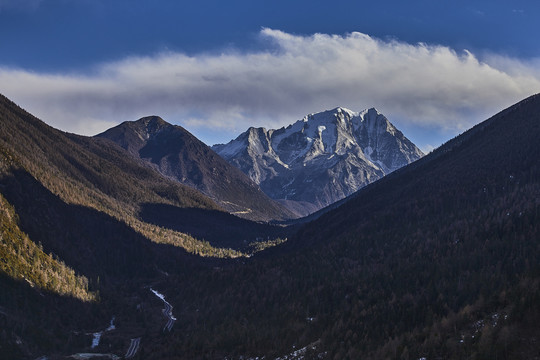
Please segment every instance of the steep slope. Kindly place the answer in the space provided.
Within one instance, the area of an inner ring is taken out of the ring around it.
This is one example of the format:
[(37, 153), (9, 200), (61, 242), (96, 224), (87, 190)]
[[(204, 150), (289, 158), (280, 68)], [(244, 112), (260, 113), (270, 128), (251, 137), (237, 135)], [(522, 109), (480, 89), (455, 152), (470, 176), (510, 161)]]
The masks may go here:
[(33, 286), (63, 295), (68, 295), (86, 301), (96, 299), (96, 295), (88, 291), (88, 278), (76, 275), (74, 270), (47, 254), (25, 234), (21, 231), (17, 223), (17, 217), (12, 206), (0, 194), (0, 259), (0, 271), (14, 279), (23, 280)]
[[(29, 210), (29, 205), (36, 207), (40, 204), (32, 203), (32, 196), (20, 186), (22, 182), (39, 188), (39, 193), (45, 194), (50, 193), (58, 200), (65, 204), (85, 207), (108, 215), (117, 220), (126, 224), (139, 233), (157, 242), (165, 242), (181, 246), (192, 252), (207, 252), (208, 246), (186, 234), (159, 228), (140, 219), (139, 213), (143, 204), (165, 204), (185, 208), (197, 208), (209, 210), (221, 209), (212, 200), (193, 189), (168, 179), (127, 155), (124, 150), (105, 139), (95, 139), (64, 133), (52, 128), (21, 109), (4, 97), (0, 98), (0, 148), (12, 158), (13, 165), (5, 167), (2, 178), (5, 183), (2, 192), (8, 201), (15, 207), (17, 212)], [(35, 218), (35, 228), (39, 228), (41, 219)], [(18, 210), (16, 201), (21, 202)]]
[[(199, 359), (283, 358), (287, 354), (305, 354), (305, 358), (334, 359), (530, 359), (538, 356), (540, 283), (540, 160), (540, 94), (525, 100), (487, 120), (423, 158), (358, 191), (343, 204), (305, 226), (286, 243), (250, 258), (206, 262), (177, 252), (178, 248), (151, 243), (123, 222), (85, 206), (67, 203), (36, 180), (45, 175), (31, 176), (14, 153), (2, 150), (5, 167), (0, 187), (5, 198), (20, 217), (20, 227), (32, 240), (45, 239), (44, 250), (58, 236), (63, 246), (86, 245), (69, 264), (95, 284), (97, 274), (109, 274), (101, 281), (109, 282), (120, 276), (112, 291), (103, 293), (101, 303), (87, 306), (38, 293), (24, 283), (0, 276), (0, 352), (10, 358), (34, 359), (40, 355), (71, 354), (84, 332), (77, 323), (91, 324), (97, 316), (106, 324), (116, 314), (124, 339), (114, 334), (102, 348), (124, 355), (131, 338), (142, 336), (142, 348), (137, 356), (148, 359)], [(162, 303), (148, 290), (149, 283), (168, 299), (178, 320), (171, 333), (163, 333)], [(172, 206), (171, 218), (158, 220), (173, 223), (185, 208), (160, 202), (142, 205), (143, 220), (152, 218)], [(56, 176), (82, 179), (82, 172), (64, 167)], [(92, 267), (84, 267), (85, 258), (106, 258)], [(122, 198), (121, 187), (106, 192)], [(43, 156), (34, 148), (39, 159), (47, 162), (51, 155)], [(107, 156), (101, 156), (103, 169), (107, 169)], [(108, 141), (98, 142), (106, 153)], [(82, 142), (93, 149), (94, 139)], [(82, 151), (74, 145), (70, 152)]]
[[(167, 340), (171, 347), (162, 342), (154, 358), (172, 358), (175, 350), (185, 352), (186, 358), (223, 357), (231, 355), (276, 357), (310, 345), (310, 356), (328, 359), (434, 358), (455, 359), (530, 359), (538, 355), (540, 313), (537, 306), (540, 296), (540, 162), (540, 95), (535, 95), (498, 114), (444, 145), (426, 157), (363, 188), (346, 203), (306, 225), (287, 243), (263, 253), (246, 266), (237, 266), (214, 275), (205, 288), (178, 279), (163, 284), (163, 289), (179, 282), (186, 291), (177, 297), (171, 292), (171, 302), (182, 308), (201, 310), (193, 315), (186, 315), (184, 329), (191, 334), (189, 339), (179, 335)], [(204, 321), (204, 330), (196, 327)]]
[(0, 329), (0, 355), (15, 359), (34, 359), (46, 353), (52, 359), (80, 350), (90, 350), (90, 334), (115, 316), (121, 324), (112, 341), (113, 350), (122, 355), (132, 334), (160, 334), (161, 310), (146, 305), (144, 320), (136, 317), (138, 305), (147, 301), (148, 285), (169, 273), (182, 274), (187, 277), (202, 270), (220, 265), (224, 258), (238, 257), (265, 247), (277, 237), (284, 237), (283, 228), (253, 222), (230, 215), (210, 199), (194, 189), (167, 178), (107, 139), (84, 137), (65, 133), (52, 128), (0, 95)]
[[(0, 149), (9, 155), (13, 164), (5, 167), (0, 179), (4, 182), (2, 192), (20, 215), (22, 211), (28, 211), (28, 216), (20, 218), (23, 222), (32, 221), (31, 227), (37, 230), (42, 226), (38, 213), (47, 214), (47, 208), (42, 207), (34, 214), (30, 209), (37, 206), (31, 194), (22, 187), (22, 183), (36, 188), (36, 192), (49, 199), (43, 201), (57, 201), (62, 210), (56, 213), (56, 220), (60, 222), (63, 214), (72, 216), (73, 211), (63, 212), (71, 205), (102, 212), (151, 240), (155, 242), (172, 244), (201, 255), (225, 257), (241, 255), (238, 250), (251, 252), (250, 245), (274, 235), (284, 237), (283, 228), (260, 224), (238, 218), (225, 212), (213, 201), (196, 190), (165, 177), (157, 171), (149, 167), (141, 160), (129, 155), (124, 149), (107, 139), (86, 137), (64, 133), (52, 128), (21, 109), (2, 96), (0, 104)], [(163, 219), (148, 209), (159, 209), (177, 213), (183, 209), (193, 209), (189, 214), (172, 225), (165, 211)], [(238, 225), (244, 232), (225, 226), (220, 233), (208, 236), (208, 231), (214, 224), (225, 222)], [(191, 223), (182, 220), (188, 218), (192, 219)], [(255, 192), (262, 194), (255, 186)], [(73, 224), (83, 222), (77, 219)], [(218, 156), (213, 156), (224, 163)], [(73, 231), (77, 231), (75, 224)]]
[[(363, 189), (344, 205), (303, 229), (291, 243), (291, 248), (320, 247), (320, 251), (336, 254), (348, 281), (342, 283), (342, 296), (348, 294), (347, 283), (364, 283), (378, 287), (368, 292), (364, 285), (357, 305), (370, 303), (374, 306), (354, 309), (354, 303), (340, 302), (346, 309), (340, 312), (340, 318), (346, 320), (345, 332), (334, 325), (330, 331), (359, 333), (366, 332), (366, 312), (375, 311), (376, 316), (397, 325), (393, 329), (385, 323), (371, 329), (370, 340), (348, 348), (333, 341), (333, 351), (343, 353), (381, 344), (372, 357), (384, 358), (397, 351), (415, 358), (421, 357), (464, 358), (469, 357), (492, 358), (498, 355), (504, 358), (531, 358), (530, 344), (540, 339), (540, 331), (530, 325), (540, 314), (529, 305), (540, 296), (538, 257), (540, 253), (540, 164), (537, 157), (540, 152), (540, 95), (535, 95), (500, 113), (440, 147), (432, 154)], [(384, 304), (376, 299), (392, 299), (393, 304)], [(393, 341), (382, 341), (385, 336), (394, 337)], [(433, 320), (425, 321), (426, 313)]]
[(171, 125), (157, 116), (143, 118), (133, 122), (126, 122), (95, 136), (109, 139), (121, 146), (134, 156), (144, 160), (165, 175), (175, 179), (181, 183), (197, 189), (209, 196), (227, 210), (239, 216), (254, 220), (284, 220), (294, 215), (266, 196), (253, 181), (240, 171), (225, 161), (207, 146), (183, 128), (179, 126)]
[[(85, 343), (84, 328), (103, 321), (101, 318), (126, 282), (131, 279), (150, 279), (158, 275), (157, 264), (164, 270), (186, 267), (192, 260), (179, 245), (196, 252), (197, 248), (204, 250), (205, 244), (187, 235), (150, 224), (139, 219), (140, 205), (145, 203), (166, 204), (179, 207), (195, 207), (203, 209), (219, 209), (214, 202), (193, 190), (162, 178), (159, 174), (131, 160), (123, 150), (102, 140), (94, 140), (63, 133), (48, 126), (0, 95), (0, 244), (2, 256), (0, 262), (0, 352), (3, 357), (16, 359), (35, 358), (47, 350), (53, 354)], [(150, 239), (162, 243), (175, 244), (176, 248), (154, 243)], [(217, 250), (206, 245), (207, 253)]]
[[(251, 128), (228, 144), (212, 146), (218, 154), (250, 176), (271, 198), (278, 199), (292, 208), (295, 202), (299, 202), (304, 208), (302, 216), (335, 202), (351, 194), (364, 186), (401, 167), (418, 159), (424, 154), (374, 108), (356, 113), (342, 107), (331, 110), (309, 115), (286, 128), (275, 130), (267, 130), (263, 128)], [(298, 205), (295, 211), (301, 211)]]

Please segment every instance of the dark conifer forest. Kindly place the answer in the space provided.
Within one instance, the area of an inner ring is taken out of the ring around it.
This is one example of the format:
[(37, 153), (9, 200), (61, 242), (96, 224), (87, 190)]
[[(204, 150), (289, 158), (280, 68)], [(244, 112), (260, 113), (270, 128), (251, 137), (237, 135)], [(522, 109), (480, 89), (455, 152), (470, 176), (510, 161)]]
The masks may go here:
[[(338, 206), (290, 226), (259, 223), (233, 217), (205, 195), (164, 176), (107, 139), (85, 138), (52, 129), (5, 98), (0, 99), (0, 255), (0, 353), (7, 359), (62, 359), (73, 354), (90, 352), (125, 356), (132, 339), (140, 338), (140, 346), (133, 359), (285, 359), (378, 359), (532, 359), (540, 357), (540, 141), (540, 95), (535, 95), (505, 110), (450, 141), (419, 160), (363, 188)], [(163, 293), (176, 319), (171, 331), (164, 330), (163, 302), (150, 289)], [(91, 349), (92, 333), (106, 329), (113, 317), (116, 329), (102, 333), (100, 345)]]

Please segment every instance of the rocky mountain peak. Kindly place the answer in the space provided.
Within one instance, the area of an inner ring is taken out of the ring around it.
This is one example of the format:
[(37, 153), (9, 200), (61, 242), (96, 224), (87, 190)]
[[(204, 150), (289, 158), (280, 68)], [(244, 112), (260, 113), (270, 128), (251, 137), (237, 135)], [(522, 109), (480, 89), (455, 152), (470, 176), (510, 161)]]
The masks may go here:
[(373, 107), (358, 113), (340, 106), (330, 110), (310, 114), (288, 126), (277, 129), (251, 128), (227, 144), (216, 145), (212, 148), (228, 161), (239, 168), (261, 187), (269, 196), (275, 199), (295, 200), (312, 203), (318, 208), (328, 205), (348, 195), (369, 183), (423, 156), (422, 152), (388, 121), (386, 117)]
[(158, 126), (168, 125), (172, 125), (168, 123), (159, 116), (153, 115), (152, 116), (148, 116), (140, 118), (132, 123), (139, 124), (149, 127)]
[[(148, 116), (132, 122), (125, 122), (96, 136), (110, 139), (164, 175), (196, 189), (208, 196), (224, 208), (234, 214), (258, 221), (279, 220), (290, 218), (295, 216), (264, 194), (250, 178), (230, 164), (181, 126), (169, 124), (158, 116)], [(255, 129), (242, 136), (256, 139), (258, 131)], [(258, 145), (250, 153), (262, 149), (260, 144), (252, 139), (248, 141)]]
[(147, 140), (160, 132), (165, 128), (172, 128), (173, 126), (158, 116), (148, 116), (140, 119), (131, 123), (133, 127), (141, 137), (145, 140)]

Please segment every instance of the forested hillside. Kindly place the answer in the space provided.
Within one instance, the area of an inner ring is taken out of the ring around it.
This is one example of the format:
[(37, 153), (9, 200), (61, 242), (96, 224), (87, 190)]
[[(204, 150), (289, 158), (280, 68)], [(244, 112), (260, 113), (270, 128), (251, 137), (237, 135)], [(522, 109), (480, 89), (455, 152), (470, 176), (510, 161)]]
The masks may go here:
[[(540, 310), (540, 161), (540, 94), (517, 104), (450, 141), (422, 159), (362, 189), (338, 207), (301, 226), (294, 235), (266, 225), (231, 219), (200, 195), (189, 196), (190, 190), (160, 177), (148, 167), (139, 167), (113, 144), (55, 132), (6, 101), (1, 110), (18, 116), (1, 128), (2, 163), (0, 183), (3, 250), (10, 259), (0, 278), (0, 326), (0, 351), (12, 357), (34, 359), (43, 354), (59, 359), (79, 349), (90, 351), (90, 330), (117, 318), (117, 329), (108, 334), (98, 349), (123, 356), (133, 338), (141, 339), (136, 359), (277, 359), (296, 352), (308, 359), (529, 359), (538, 357)], [(181, 237), (194, 253), (233, 257), (244, 253), (222, 248), (243, 235), (259, 238), (261, 234), (287, 235), (289, 241), (246, 258), (220, 259), (196, 256), (175, 245), (182, 229), (204, 230), (206, 215), (217, 222), (218, 230), (206, 229), (207, 242)], [(171, 332), (163, 330), (165, 313), (151, 288), (166, 296), (176, 321)], [(35, 242), (26, 250), (44, 264), (36, 276), (25, 266), (31, 257), (12, 257), (24, 248), (25, 241)], [(8, 127), (21, 138), (9, 147)], [(24, 130), (17, 132), (13, 124), (26, 124)], [(27, 124), (45, 128), (38, 132)], [(64, 279), (53, 285), (51, 278)]]
[(172, 358), (179, 352), (190, 354), (187, 358), (219, 358), (228, 355), (279, 356), (310, 344), (317, 345), (313, 353), (329, 359), (433, 358), (458, 359), (528, 359), (538, 355), (540, 313), (536, 305), (540, 297), (540, 162), (540, 96), (534, 96), (506, 110), (451, 141), (423, 159), (363, 189), (345, 204), (307, 225), (283, 246), (274, 248), (248, 264), (205, 274), (205, 287), (178, 279), (181, 288), (190, 289), (175, 297), (173, 282), (164, 284), (173, 302), (185, 311), (180, 315), (184, 320), (173, 340), (167, 339), (154, 358)]
[(30, 286), (34, 286), (63, 295), (69, 295), (85, 301), (96, 300), (96, 294), (88, 291), (88, 278), (76, 275), (73, 269), (69, 268), (60, 259), (55, 259), (52, 255), (44, 253), (42, 247), (34, 243), (18, 227), (18, 218), (12, 206), (0, 194), (0, 270), (15, 279), (27, 281)]
[[(17, 168), (17, 176), (26, 178), (41, 189), (44, 195), (68, 206), (80, 206), (106, 214), (153, 241), (182, 247), (190, 252), (206, 256), (235, 257), (243, 255), (236, 250), (245, 249), (244, 240), (250, 243), (266, 234), (266, 230), (248, 238), (244, 237), (236, 244), (215, 242), (211, 244), (198, 233), (204, 233), (212, 222), (213, 210), (222, 210), (217, 204), (196, 190), (164, 177), (156, 171), (145, 166), (118, 146), (106, 139), (85, 137), (64, 133), (50, 127), (18, 107), (3, 96), (0, 100), (0, 146), (11, 154), (13, 163)], [(149, 222), (141, 218), (142, 211), (150, 206), (168, 206), (180, 209), (200, 209), (206, 221), (198, 228), (183, 229), (160, 226), (162, 220), (154, 218)], [(6, 167), (4, 177), (5, 181), (15, 187), (5, 191), (11, 197), (18, 191), (24, 193), (16, 199), (8, 199), (18, 212), (17, 201), (27, 201), (19, 205), (21, 211), (27, 211), (31, 207), (40, 208), (39, 203), (33, 201), (31, 195), (25, 200), (28, 191), (20, 187), (10, 174), (11, 168)], [(244, 228), (261, 227), (256, 224), (245, 223)], [(224, 237), (229, 240), (232, 236), (225, 232)], [(42, 219), (35, 219), (37, 227)], [(232, 222), (236, 220), (230, 216)]]
[[(129, 323), (116, 332), (116, 350), (122, 350), (132, 331), (144, 332), (144, 326), (134, 323), (135, 301), (142, 301), (140, 289), (168, 273), (189, 274), (220, 262), (213, 258), (245, 257), (247, 253), (266, 246), (269, 234), (281, 236), (280, 228), (240, 219), (224, 212), (211, 200), (197, 191), (166, 178), (130, 156), (121, 148), (105, 139), (92, 139), (55, 130), (18, 107), (6, 98), (0, 97), (0, 216), (1, 234), (0, 255), (0, 353), (12, 358), (34, 358), (47, 352), (51, 356), (89, 348), (91, 343), (88, 332), (110, 321), (112, 315)], [(239, 226), (202, 238), (217, 218), (222, 222), (239, 221)], [(159, 213), (155, 209), (176, 214), (180, 213), (191, 222), (168, 224), (169, 218)], [(146, 323), (160, 322), (160, 311), (156, 310), (145, 319)]]

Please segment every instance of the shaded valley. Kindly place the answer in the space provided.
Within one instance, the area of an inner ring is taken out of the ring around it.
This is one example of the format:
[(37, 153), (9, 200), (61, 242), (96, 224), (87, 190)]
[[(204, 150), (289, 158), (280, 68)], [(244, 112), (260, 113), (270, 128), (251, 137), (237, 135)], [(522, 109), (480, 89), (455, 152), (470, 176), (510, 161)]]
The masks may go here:
[(221, 211), (192, 208), (182, 208), (164, 204), (142, 204), (140, 216), (143, 221), (165, 228), (188, 234), (208, 243), (214, 247), (235, 249), (247, 253), (251, 253), (264, 247), (266, 243), (274, 241), (283, 242), (292, 234), (294, 228), (249, 221)]
[[(87, 292), (97, 298), (86, 300), (61, 294), (45, 284), (31, 283), (4, 270), (0, 278), (0, 335), (0, 350), (14, 358), (34, 359), (45, 354), (49, 359), (61, 359), (78, 352), (108, 353), (135, 359), (292, 359), (491, 359), (529, 359), (539, 356), (540, 255), (540, 95), (524, 100), (481, 123), (412, 164), (402, 167), (295, 227), (275, 226), (236, 218), (206, 196), (163, 175), (109, 140), (79, 137), (55, 131), (3, 98), (0, 108), (1, 183), (3, 213), (2, 245), (31, 241), (82, 279), (88, 280)], [(99, 346), (92, 348), (92, 334), (107, 327), (114, 316), (116, 329), (102, 333)], [(10, 266), (23, 263), (25, 258), (10, 257)]]

